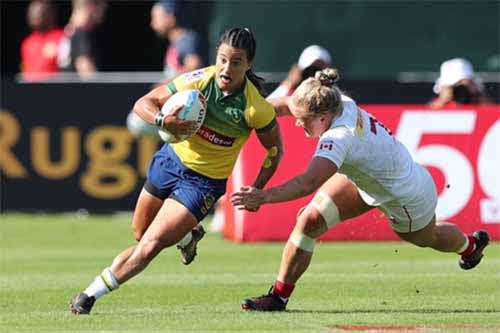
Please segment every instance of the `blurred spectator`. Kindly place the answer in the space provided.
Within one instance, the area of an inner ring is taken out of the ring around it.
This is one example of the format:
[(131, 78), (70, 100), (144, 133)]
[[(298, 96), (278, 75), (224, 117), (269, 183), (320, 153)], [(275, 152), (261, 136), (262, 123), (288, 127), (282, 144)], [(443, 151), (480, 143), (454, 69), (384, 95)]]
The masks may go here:
[[(201, 55), (201, 42), (197, 33), (179, 25), (179, 18), (182, 5), (181, 1), (163, 0), (155, 3), (151, 10), (151, 27), (157, 34), (160, 38), (165, 38), (169, 41), (169, 45), (166, 51), (164, 65), (164, 72), (167, 80), (185, 72), (193, 71), (202, 67), (203, 63)], [(130, 111), (126, 119), (127, 127), (132, 134), (137, 137), (149, 136), (158, 138), (158, 128), (146, 122), (138, 116), (135, 112)], [(157, 86), (166, 83), (161, 81)]]
[(30, 81), (45, 80), (59, 71), (57, 64), (57, 52), (59, 44), (63, 35), (63, 30), (56, 26), (56, 9), (50, 1), (46, 0), (34, 0), (29, 4), (27, 12), (27, 22), (32, 31), (23, 41), (21, 45), (21, 68), (23, 79)]
[(291, 96), (299, 84), (307, 78), (314, 77), (316, 71), (321, 70), (331, 65), (331, 57), (329, 52), (324, 48), (318, 45), (310, 45), (303, 50), (299, 57), (297, 64), (293, 64), (289, 71), (288, 76), (267, 98), (268, 99), (280, 97)]
[(163, 0), (155, 3), (152, 8), (151, 13), (151, 27), (160, 38), (166, 38), (169, 43), (165, 56), (164, 63), (164, 70), (166, 78), (169, 79), (182, 73), (191, 71), (202, 67), (203, 63), (201, 54), (201, 40), (197, 33), (181, 26), (179, 19), (182, 8), (182, 2), (173, 0)]
[(440, 76), (437, 80), (433, 88), (434, 92), (439, 95), (430, 102), (431, 108), (451, 107), (463, 104), (488, 104), (493, 102), (488, 97), (485, 92), (484, 86), (474, 72), (472, 64), (468, 61), (462, 58), (453, 58), (442, 63), (440, 69)]
[(94, 30), (101, 24), (104, 19), (107, 5), (104, 0), (73, 0), (72, 14), (69, 21), (64, 30), (65, 35), (59, 49), (59, 54), (58, 63), (61, 69), (68, 71), (75, 71), (83, 78), (88, 78), (98, 71), (98, 51), (95, 42)]

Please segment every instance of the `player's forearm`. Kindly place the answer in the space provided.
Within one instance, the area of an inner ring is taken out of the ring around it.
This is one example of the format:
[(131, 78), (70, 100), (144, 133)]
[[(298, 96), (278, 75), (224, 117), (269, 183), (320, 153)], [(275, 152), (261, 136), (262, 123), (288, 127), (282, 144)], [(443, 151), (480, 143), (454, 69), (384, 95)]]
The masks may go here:
[(252, 186), (257, 188), (259, 189), (263, 189), (268, 182), (276, 171), (276, 168), (270, 168), (266, 169), (262, 167), (257, 177)]
[(140, 99), (134, 104), (133, 110), (137, 115), (145, 121), (149, 123), (154, 125), (155, 123), (155, 116), (159, 111), (159, 106), (150, 99), (145, 97), (144, 97)]
[(288, 201), (297, 199), (306, 196), (310, 194), (316, 190), (317, 186), (314, 181), (307, 179), (304, 175), (300, 175), (279, 186), (268, 189), (264, 191), (264, 203), (275, 203)]
[(155, 116), (158, 114), (161, 107), (172, 94), (166, 85), (157, 87), (144, 96), (137, 100), (133, 107), (133, 111), (140, 117), (145, 121), (151, 124), (156, 125)]
[(265, 187), (265, 186), (274, 174), (277, 169), (283, 155), (283, 150), (275, 148), (277, 149), (275, 156), (271, 156), (267, 155), (265, 159), (257, 177), (252, 186), (261, 189)]

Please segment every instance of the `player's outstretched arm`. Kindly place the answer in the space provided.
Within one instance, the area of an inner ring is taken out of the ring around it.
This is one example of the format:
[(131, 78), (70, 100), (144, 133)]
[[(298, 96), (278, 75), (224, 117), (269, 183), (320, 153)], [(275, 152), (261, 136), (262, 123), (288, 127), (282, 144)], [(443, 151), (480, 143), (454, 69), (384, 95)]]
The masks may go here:
[(234, 192), (231, 196), (231, 203), (239, 209), (256, 210), (263, 204), (268, 203), (276, 203), (294, 200), (312, 193), (320, 187), (327, 180), (337, 172), (337, 167), (334, 163), (327, 159), (322, 157), (315, 157), (310, 163), (305, 172), (278, 186), (264, 190), (260, 190), (254, 187), (248, 186), (244, 186), (238, 192)]

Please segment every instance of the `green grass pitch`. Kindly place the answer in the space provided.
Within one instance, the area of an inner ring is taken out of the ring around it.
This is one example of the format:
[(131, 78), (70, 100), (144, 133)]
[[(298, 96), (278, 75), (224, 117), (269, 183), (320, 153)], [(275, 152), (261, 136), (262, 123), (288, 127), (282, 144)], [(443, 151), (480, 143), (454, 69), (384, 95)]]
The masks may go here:
[(197, 259), (189, 266), (181, 265), (177, 251), (171, 248), (161, 253), (145, 271), (115, 292), (98, 300), (90, 316), (72, 316), (67, 303), (73, 295), (86, 287), (112, 260), (117, 253), (133, 242), (128, 216), (93, 216), (84, 219), (71, 215), (34, 215), (0, 214), (0, 332), (301, 332), (345, 332), (349, 326), (358, 331), (364, 327), (371, 332), (387, 331), (472, 332), (500, 332), (500, 243), (494, 243), (488, 248), (483, 262), (473, 271), (459, 270), (456, 255), (439, 253), (400, 242), (375, 243), (365, 242), (330, 242), (317, 245), (311, 266), (300, 281), (285, 313), (248, 313), (240, 310), (240, 299), (266, 293), (276, 276), (284, 243), (239, 244), (224, 240), (215, 235), (208, 235), (200, 244)]

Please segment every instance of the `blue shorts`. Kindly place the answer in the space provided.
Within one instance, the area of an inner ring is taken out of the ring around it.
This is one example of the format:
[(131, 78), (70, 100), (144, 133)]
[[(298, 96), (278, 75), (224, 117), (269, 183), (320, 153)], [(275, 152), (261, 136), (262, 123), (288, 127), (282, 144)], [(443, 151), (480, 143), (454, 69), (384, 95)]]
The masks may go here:
[(206, 216), (214, 204), (226, 191), (226, 187), (227, 179), (213, 179), (202, 175), (186, 167), (180, 160), (170, 146), (166, 145), (153, 156), (153, 157), (147, 172), (147, 179), (145, 183), (144, 188), (147, 192), (162, 200), (169, 198), (176, 200), (187, 208), (196, 217), (199, 223)]

